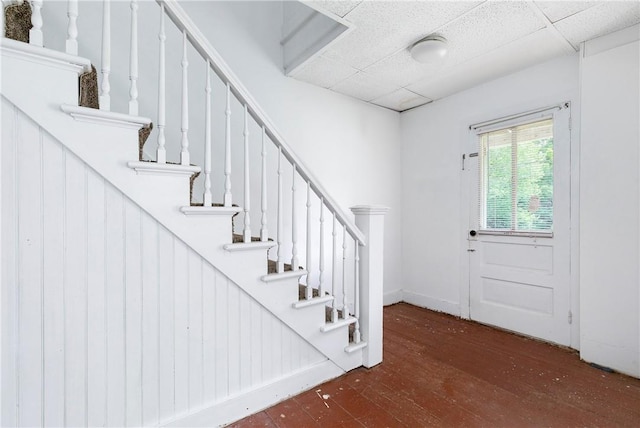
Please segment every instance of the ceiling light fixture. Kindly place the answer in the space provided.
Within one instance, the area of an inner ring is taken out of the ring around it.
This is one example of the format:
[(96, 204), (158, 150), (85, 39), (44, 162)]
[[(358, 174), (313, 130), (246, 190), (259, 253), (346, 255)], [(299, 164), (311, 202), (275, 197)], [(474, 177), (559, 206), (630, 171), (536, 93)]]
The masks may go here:
[(448, 51), (447, 40), (443, 37), (436, 35), (430, 35), (413, 44), (410, 49), (411, 55), (414, 60), (423, 63), (436, 63), (442, 60), (446, 56)]

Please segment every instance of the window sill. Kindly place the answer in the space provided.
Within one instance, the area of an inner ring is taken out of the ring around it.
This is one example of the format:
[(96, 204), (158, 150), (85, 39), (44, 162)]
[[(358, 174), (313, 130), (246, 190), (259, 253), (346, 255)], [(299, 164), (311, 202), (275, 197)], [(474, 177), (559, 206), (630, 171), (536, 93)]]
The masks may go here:
[(481, 235), (511, 236), (518, 237), (543, 238), (553, 238), (553, 232), (524, 231), (498, 230), (492, 230), (480, 230), (477, 232)]

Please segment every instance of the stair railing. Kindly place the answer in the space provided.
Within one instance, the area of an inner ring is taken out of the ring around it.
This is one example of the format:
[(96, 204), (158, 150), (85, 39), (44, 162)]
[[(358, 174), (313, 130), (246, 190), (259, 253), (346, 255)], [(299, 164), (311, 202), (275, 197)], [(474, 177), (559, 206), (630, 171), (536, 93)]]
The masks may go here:
[[(226, 86), (227, 106), (226, 110), (224, 206), (229, 207), (233, 202), (231, 190), (231, 149), (230, 101), (233, 97), (242, 105), (244, 126), (243, 132), (244, 142), (236, 147), (244, 146), (244, 199), (243, 204), (244, 226), (241, 239), (246, 243), (251, 242), (249, 182), (249, 120), (253, 120), (261, 131), (261, 217), (261, 230), (259, 236), (260, 241), (267, 241), (267, 205), (266, 154), (265, 141), (270, 140), (278, 149), (278, 172), (277, 241), (278, 247), (276, 265), (276, 273), (283, 273), (287, 263), (293, 271), (299, 268), (300, 237), (297, 229), (298, 217), (305, 217), (296, 212), (298, 193), (297, 182), (302, 181), (306, 189), (306, 237), (306, 269), (310, 270), (313, 264), (311, 244), (313, 224), (311, 214), (312, 194), (319, 200), (320, 205), (318, 266), (323, 270), (325, 242), (324, 223), (325, 209), (333, 221), (332, 240), (331, 289), (323, 282), (327, 279), (321, 269), (317, 283), (319, 297), (329, 292), (334, 296), (331, 306), (331, 323), (360, 314), (356, 307), (359, 302), (358, 247), (365, 245), (365, 237), (361, 232), (298, 158), (247, 90), (234, 75), (223, 59), (180, 6), (173, 0), (156, 0), (161, 9), (185, 37), (184, 50), (187, 42), (198, 52), (207, 66), (207, 74), (210, 68)], [(291, 204), (291, 257), (285, 257), (283, 250), (283, 218), (286, 214), (283, 206), (284, 192), (282, 188), (283, 170), (282, 160), (289, 163), (292, 171)], [(210, 177), (205, 166), (205, 193), (202, 199), (209, 202)], [(304, 298), (313, 298), (313, 286), (308, 275)], [(357, 321), (353, 338), (355, 344), (361, 340)], [(205, 139), (205, 153), (211, 153), (210, 137)], [(160, 63), (160, 71), (166, 65)], [(160, 141), (157, 152), (161, 151)], [(161, 51), (163, 41), (161, 36)]]
[[(276, 273), (299, 269), (299, 251), (304, 248), (307, 272), (304, 299), (331, 295), (330, 322), (347, 321), (355, 326), (352, 336), (352, 344), (358, 344), (361, 340), (358, 317), (363, 309), (360, 305), (360, 258), (362, 249), (367, 246), (365, 236), (331, 197), (295, 154), (257, 103), (179, 4), (174, 0), (156, 0), (160, 13), (158, 83), (157, 136), (156, 163), (167, 164), (166, 135), (166, 104), (165, 17), (169, 18), (182, 35), (181, 87), (180, 164), (189, 166), (190, 162), (189, 144), (189, 83), (187, 51), (189, 45), (199, 53), (206, 68), (205, 106), (204, 179), (203, 206), (212, 207), (211, 184), (211, 70), (226, 87), (224, 183), (220, 187), (224, 189), (223, 206), (229, 208), (233, 203), (231, 180), (232, 148), (243, 147), (244, 180), (243, 225), (241, 241), (251, 243), (250, 210), (249, 122), (253, 121), (260, 130), (261, 163), (260, 170), (260, 228), (258, 240), (264, 242), (269, 240), (267, 218), (267, 141), (271, 141), (277, 149), (277, 193), (276, 236), (277, 246)], [(111, 111), (111, 0), (103, 0), (102, 13), (100, 69), (101, 76), (99, 102), (101, 110)], [(138, 91), (138, 0), (130, 0), (130, 23), (128, 112), (132, 115), (139, 114)], [(67, 54), (78, 55), (78, 0), (68, 0), (67, 5), (68, 24), (65, 50)], [(288, 163), (292, 170), (291, 192), (288, 198), (291, 202), (290, 258), (284, 253), (285, 243), (284, 218), (287, 214), (283, 202), (285, 198), (283, 161)], [(30, 0), (33, 27), (29, 33), (29, 44), (43, 46), (42, 0)], [(231, 102), (233, 98), (241, 104), (244, 117), (243, 144), (231, 145)], [(300, 197), (297, 185), (303, 182), (307, 200), (299, 205), (306, 207), (305, 213), (297, 212), (296, 202)], [(306, 222), (305, 232), (300, 236), (297, 225), (300, 217)], [(315, 226), (312, 213), (313, 203), (317, 201), (318, 220)], [(311, 268), (317, 266), (317, 281), (312, 281)], [(327, 258), (325, 252), (330, 246), (331, 257)], [(20, 1), (3, 1), (3, 6)], [(318, 240), (316, 247), (312, 246), (314, 235)], [(332, 225), (326, 225), (326, 220), (331, 220)]]

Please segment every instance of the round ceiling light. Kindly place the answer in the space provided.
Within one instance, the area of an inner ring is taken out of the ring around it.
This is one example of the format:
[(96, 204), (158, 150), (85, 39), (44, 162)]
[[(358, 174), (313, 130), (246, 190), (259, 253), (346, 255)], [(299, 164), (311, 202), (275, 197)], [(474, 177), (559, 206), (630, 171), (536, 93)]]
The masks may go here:
[(421, 63), (436, 63), (444, 58), (448, 51), (447, 42), (445, 38), (435, 35), (430, 35), (415, 43), (410, 49), (411, 55), (413, 59)]

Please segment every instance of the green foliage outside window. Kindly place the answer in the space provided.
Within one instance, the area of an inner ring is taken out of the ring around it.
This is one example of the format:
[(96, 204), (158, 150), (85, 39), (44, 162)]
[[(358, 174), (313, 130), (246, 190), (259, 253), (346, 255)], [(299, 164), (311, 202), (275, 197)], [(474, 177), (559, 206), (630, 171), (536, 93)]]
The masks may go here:
[(496, 131), (482, 136), (481, 141), (484, 213), (483, 224), (485, 229), (492, 229), (518, 231), (551, 231), (553, 224), (553, 147), (552, 122), (548, 121), (538, 123), (543, 125), (536, 128), (536, 124)]

